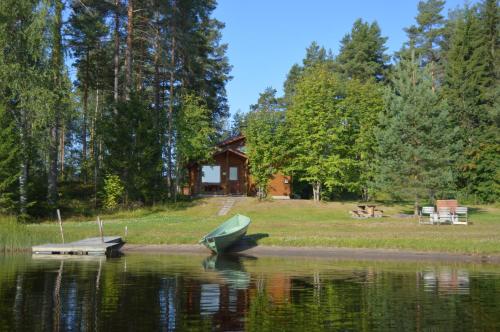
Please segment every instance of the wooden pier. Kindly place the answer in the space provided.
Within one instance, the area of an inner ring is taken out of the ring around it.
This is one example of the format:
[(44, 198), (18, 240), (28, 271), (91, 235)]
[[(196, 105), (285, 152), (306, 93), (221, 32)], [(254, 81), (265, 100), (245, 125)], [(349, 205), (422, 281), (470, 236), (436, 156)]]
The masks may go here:
[(102, 237), (89, 238), (71, 243), (51, 244), (47, 244), (35, 246), (32, 247), (32, 254), (55, 255), (108, 255), (115, 251), (117, 251), (122, 247), (124, 243), (120, 237), (116, 236), (108, 236), (101, 238)]

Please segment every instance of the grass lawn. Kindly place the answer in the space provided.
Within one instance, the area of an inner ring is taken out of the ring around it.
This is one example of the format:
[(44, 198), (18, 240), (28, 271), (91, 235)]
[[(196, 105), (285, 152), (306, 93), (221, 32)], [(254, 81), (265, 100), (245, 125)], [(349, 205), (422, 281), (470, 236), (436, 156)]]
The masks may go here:
[[(473, 224), (468, 226), (458, 225), (419, 225), (415, 218), (395, 218), (398, 213), (412, 211), (412, 205), (379, 206), (384, 210), (385, 218), (360, 220), (352, 219), (348, 212), (356, 207), (356, 202), (315, 203), (304, 200), (258, 202), (255, 198), (248, 198), (238, 201), (226, 217), (216, 217), (217, 212), (223, 203), (223, 198), (209, 198), (186, 202), (182, 202), (154, 208), (118, 212), (110, 215), (103, 215), (105, 235), (124, 235), (124, 228), (128, 226), (128, 236), (124, 237), (128, 243), (143, 244), (194, 244), (205, 234), (234, 213), (241, 213), (249, 216), (253, 221), (247, 233), (260, 235), (259, 244), (283, 246), (316, 246), (366, 248), (382, 248), (479, 254), (500, 254), (500, 207), (491, 205), (471, 207), (469, 217)], [(33, 244), (60, 241), (58, 225), (53, 220), (36, 224), (19, 225), (9, 218), (2, 218), (0, 222), (0, 249), (12, 250), (29, 247)], [(74, 219), (64, 221), (65, 238), (67, 242), (87, 237), (99, 235), (96, 221)]]

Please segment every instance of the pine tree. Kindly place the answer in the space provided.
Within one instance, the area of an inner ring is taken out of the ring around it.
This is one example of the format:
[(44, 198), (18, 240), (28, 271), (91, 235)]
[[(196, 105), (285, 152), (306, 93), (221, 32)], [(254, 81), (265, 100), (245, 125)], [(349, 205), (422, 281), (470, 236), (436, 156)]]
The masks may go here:
[(333, 69), (334, 65), (333, 56), (331, 51), (327, 51), (323, 46), (319, 46), (317, 42), (313, 41), (306, 50), (306, 55), (302, 61), (302, 65), (294, 64), (291, 68), (284, 83), (284, 95), (283, 99), (286, 104), (290, 104), (296, 90), (296, 85), (298, 81), (299, 81), (305, 70), (319, 64), (328, 64), (329, 67)]
[(9, 1), (0, 1), (0, 102), (13, 117), (15, 121), (19, 147), (19, 180), (18, 184), (19, 200), (19, 212), (24, 218), (28, 212), (28, 205), (31, 201), (30, 185), (35, 172), (31, 172), (30, 168), (41, 167), (39, 156), (47, 132), (41, 133), (46, 119), (46, 115), (50, 113), (50, 105), (53, 105), (54, 94), (48, 87), (46, 82), (50, 81), (50, 76), (48, 61), (46, 54), (47, 40), (48, 4), (44, 2), (24, 0), (20, 1)]
[(405, 29), (409, 39), (407, 43), (398, 54), (400, 58), (404, 58), (410, 60), (414, 58), (419, 61), (420, 66), (429, 66), (433, 83), (433, 89), (435, 90), (438, 83), (441, 79), (442, 73), (442, 46), (445, 33), (445, 19), (441, 14), (444, 8), (445, 0), (427, 0), (418, 2), (418, 13), (416, 17), (417, 25), (413, 25)]
[(362, 81), (366, 81), (370, 79), (374, 79), (378, 81), (384, 80), (388, 66), (387, 63), (389, 59), (385, 52), (387, 49), (385, 45), (387, 38), (381, 36), (381, 31), (376, 21), (369, 24), (359, 19), (354, 22), (351, 32), (342, 38), (339, 54), (336, 59), (340, 66), (341, 72), (350, 78), (354, 78)]
[(414, 61), (403, 60), (396, 66), (391, 83), (391, 88), (387, 91), (385, 99), (385, 111), (379, 121), (379, 130), (376, 134), (378, 146), (377, 150), (377, 170), (375, 180), (378, 189), (399, 198), (413, 199), (415, 203), (415, 214), (417, 214), (420, 200), (424, 198), (433, 198), (445, 195), (453, 190), (452, 164), (454, 160), (454, 138), (455, 132), (448, 120), (448, 107), (432, 89), (432, 77), (428, 68), (421, 69)]
[(440, 14), (443, 10), (445, 2), (444, 0), (428, 0), (418, 2), (418, 13), (416, 17), (417, 24), (405, 29), (408, 35), (409, 39), (406, 46), (415, 51), (415, 58), (420, 60), (420, 65), (425, 66), (425, 65), (438, 62), (440, 58), (440, 54), (439, 47), (443, 38), (445, 18)]
[(242, 110), (237, 110), (233, 115), (232, 117), (232, 121), (231, 126), (229, 130), (229, 136), (237, 136), (243, 133), (244, 128), (246, 125), (246, 114), (241, 111)]
[(18, 199), (18, 192), (16, 191), (18, 175), (20, 175), (18, 166), (19, 162), (20, 152), (17, 142), (18, 138), (15, 121), (12, 115), (0, 103), (0, 213), (15, 213)]
[(88, 129), (91, 118), (90, 97), (93, 91), (101, 89), (104, 81), (103, 75), (108, 62), (107, 59), (104, 40), (108, 33), (108, 28), (106, 24), (105, 15), (111, 10), (107, 2), (94, 0), (83, 3), (81, 2), (73, 2), (71, 7), (72, 11), (68, 21), (68, 28), (66, 32), (69, 38), (69, 44), (74, 60), (74, 65), (77, 69), (77, 84), (81, 98), (81, 131), (80, 135), (81, 145), (81, 175), (84, 182), (86, 182), (88, 173), (90, 166), (88, 162)]
[(458, 186), (464, 189), (465, 193), (478, 195), (481, 200), (492, 201), (500, 197), (500, 187), (499, 170), (500, 161), (498, 157), (500, 136), (498, 132), (498, 125), (494, 118), (498, 116), (498, 100), (496, 96), (498, 89), (498, 80), (495, 72), (496, 46), (492, 46), (491, 41), (499, 38), (491, 35), (492, 31), (497, 31), (491, 29), (492, 17), (487, 12), (492, 10), (486, 4), (481, 11), (475, 6), (470, 8), (466, 7), (453, 22), (453, 31), (447, 54), (447, 64), (445, 74), (444, 93), (452, 109), (451, 118), (454, 124), (458, 127), (462, 145), (460, 149), (461, 153), (457, 168)]
[(47, 192), (47, 201), (49, 206), (53, 209), (56, 205), (58, 198), (57, 184), (58, 174), (59, 133), (63, 109), (63, 97), (68, 94), (69, 90), (63, 84), (63, 77), (64, 71), (63, 66), (64, 58), (64, 52), (62, 42), (62, 18), (63, 4), (61, 0), (54, 0), (54, 16), (52, 26), (52, 48), (51, 52), (50, 65), (52, 73), (52, 79), (51, 86), (55, 94), (55, 102), (52, 107), (53, 111), (49, 120), (49, 150), (48, 154), (49, 158)]

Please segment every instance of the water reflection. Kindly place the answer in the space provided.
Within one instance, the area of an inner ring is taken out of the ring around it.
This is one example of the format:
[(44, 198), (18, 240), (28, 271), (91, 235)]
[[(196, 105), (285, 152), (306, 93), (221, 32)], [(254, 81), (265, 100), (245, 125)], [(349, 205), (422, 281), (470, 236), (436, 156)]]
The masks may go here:
[(420, 277), (423, 281), (425, 291), (455, 294), (469, 294), (469, 283), (470, 283), (468, 271), (463, 269), (452, 269), (448, 267), (442, 267), (438, 268), (429, 268), (420, 272)]
[(0, 257), (0, 330), (46, 330), (51, 331), (88, 330), (207, 331), (244, 331), (296, 330), (303, 331), (344, 330), (496, 330), (500, 328), (500, 268), (496, 266), (407, 263), (383, 263), (265, 258), (256, 258), (238, 255), (201, 257), (202, 256), (131, 255), (115, 259), (99, 259), (35, 260), (25, 256)]
[(223, 280), (233, 288), (238, 289), (248, 289), (250, 282), (250, 274), (244, 270), (243, 260), (257, 259), (255, 257), (239, 255), (237, 254), (229, 254), (223, 255), (219, 254), (210, 256), (205, 259), (202, 264), (206, 272), (217, 272), (222, 280)]

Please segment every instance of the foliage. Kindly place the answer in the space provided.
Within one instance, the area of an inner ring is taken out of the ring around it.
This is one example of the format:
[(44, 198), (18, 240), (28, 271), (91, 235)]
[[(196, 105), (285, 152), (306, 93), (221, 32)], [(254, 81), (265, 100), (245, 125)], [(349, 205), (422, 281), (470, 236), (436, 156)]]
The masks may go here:
[(236, 113), (233, 114), (231, 126), (228, 134), (229, 136), (228, 137), (238, 136), (238, 135), (242, 134), (243, 131), (246, 125), (246, 116), (241, 110), (237, 110)]
[(212, 151), (215, 134), (215, 130), (211, 125), (210, 116), (210, 112), (207, 106), (202, 99), (192, 94), (185, 94), (183, 97), (182, 106), (179, 113), (177, 114), (176, 123), (177, 132), (176, 137), (176, 152), (175, 156), (177, 164), (176, 170), (177, 170), (176, 176), (177, 182), (184, 178), (187, 165), (191, 162), (201, 160), (207, 160), (211, 157), (213, 150)]
[(250, 171), (252, 178), (258, 189), (258, 195), (260, 199), (267, 195), (268, 181), (282, 168), (286, 145), (286, 133), (284, 121), (285, 115), (276, 96), (276, 90), (268, 87), (264, 92), (260, 94), (257, 104), (251, 105), (251, 112), (247, 115), (246, 126), (244, 131), (246, 139), (246, 154), (248, 155)]
[(14, 120), (11, 114), (8, 113), (5, 108), (0, 105), (0, 213), (15, 213), (18, 196), (17, 198), (16, 186), (19, 174), (18, 164), (19, 162), (19, 148), (17, 142), (16, 128)]
[(284, 103), (289, 105), (296, 91), (296, 85), (298, 81), (299, 81), (305, 70), (319, 64), (324, 64), (330, 67), (334, 67), (333, 56), (330, 50), (327, 52), (325, 48), (318, 45), (314, 40), (306, 50), (306, 55), (302, 61), (302, 65), (294, 64), (291, 68), (284, 83)]
[(421, 66), (433, 63), (432, 66), (440, 60), (440, 46), (443, 40), (445, 18), (440, 14), (443, 10), (445, 2), (444, 0), (427, 0), (418, 2), (418, 13), (416, 17), (417, 25), (413, 25), (405, 29), (409, 39), (400, 55), (409, 60), (413, 55), (418, 60)]
[(354, 153), (356, 161), (356, 180), (352, 187), (353, 191), (361, 193), (364, 200), (370, 199), (370, 192), (374, 195), (374, 188), (371, 187), (376, 173), (375, 163), (377, 147), (375, 135), (379, 128), (379, 117), (384, 109), (383, 88), (371, 80), (364, 83), (354, 79), (345, 82), (345, 97), (342, 102), (342, 107), (351, 120), (351, 131), (353, 136), (352, 153)]
[(373, 79), (380, 81), (384, 79), (386, 75), (388, 57), (385, 53), (386, 49), (385, 44), (388, 37), (382, 37), (380, 29), (376, 21), (370, 24), (359, 19), (354, 22), (351, 32), (345, 36), (341, 41), (340, 52), (336, 59), (342, 72), (348, 77), (358, 79), (362, 81)]
[(432, 79), (428, 68), (420, 69), (415, 62), (403, 60), (397, 65), (391, 81), (391, 86), (387, 91), (385, 99), (385, 111), (379, 120), (380, 128), (376, 135), (378, 145), (377, 170), (375, 178), (378, 189), (400, 198), (415, 199), (415, 215), (418, 211), (419, 201), (424, 198), (442, 197), (453, 189), (453, 182), (452, 165), (455, 158), (454, 153), (455, 131), (448, 121), (448, 106), (432, 89)]
[(125, 196), (126, 204), (130, 201), (136, 201), (152, 203), (156, 200), (162, 191), (160, 173), (162, 166), (162, 152), (158, 143), (158, 136), (155, 130), (155, 119), (149, 115), (153, 112), (138, 95), (132, 94), (130, 101), (119, 103), (116, 107), (117, 114), (113, 109), (106, 109), (102, 122), (103, 142), (106, 148), (103, 160), (105, 172), (119, 175), (125, 188)]
[(125, 189), (119, 176), (110, 174), (105, 177), (104, 183), (104, 207), (108, 210), (114, 210), (118, 207), (119, 201), (123, 196)]
[(296, 91), (286, 115), (287, 126), (290, 139), (290, 156), (288, 168), (291, 171), (303, 171), (301, 178), (313, 185), (315, 200), (319, 200), (321, 186), (325, 185), (330, 188), (339, 187), (351, 188), (353, 181), (352, 177), (355, 164), (354, 157), (350, 148), (352, 139), (349, 115), (345, 113), (341, 106), (345, 93), (343, 85), (338, 75), (332, 72), (326, 64), (319, 64), (307, 69), (296, 86)]
[[(496, 21), (486, 17), (496, 17), (473, 7), (466, 8), (457, 15), (453, 22), (453, 28), (448, 53), (443, 92), (453, 111), (450, 115), (451, 120), (459, 129), (459, 134), (462, 144), (460, 148), (461, 154), (456, 166), (456, 171), (458, 175), (457, 184), (465, 193), (477, 195), (482, 201), (496, 201), (500, 196), (500, 168), (499, 149), (500, 137), (498, 125), (499, 110), (498, 97), (498, 78), (495, 68), (498, 54), (498, 33), (496, 29), (491, 29), (490, 24), (499, 25), (498, 13)], [(497, 40), (493, 45), (490, 40)], [(487, 6), (481, 10), (488, 10)]]

